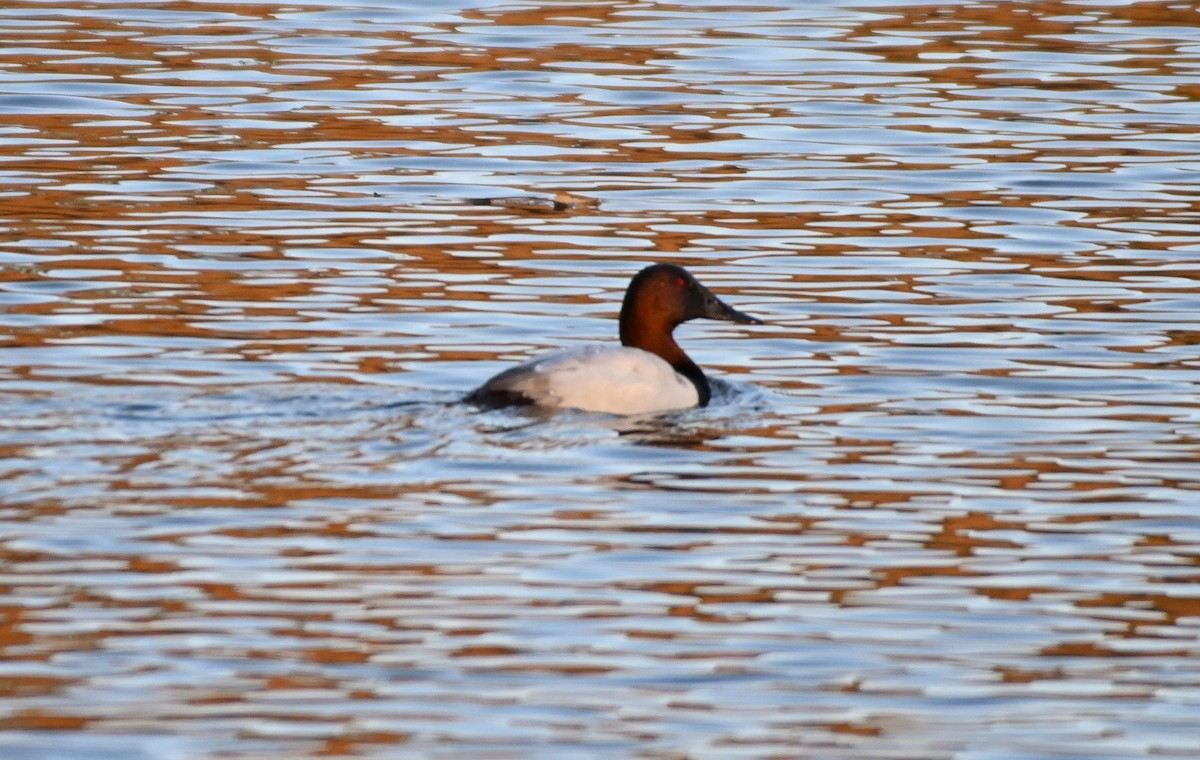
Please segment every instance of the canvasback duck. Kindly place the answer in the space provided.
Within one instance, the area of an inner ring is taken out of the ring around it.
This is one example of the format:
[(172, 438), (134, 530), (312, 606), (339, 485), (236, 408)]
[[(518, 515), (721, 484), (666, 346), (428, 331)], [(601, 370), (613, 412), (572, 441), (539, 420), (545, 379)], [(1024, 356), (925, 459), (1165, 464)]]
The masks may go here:
[(489, 407), (522, 405), (624, 414), (640, 414), (707, 405), (712, 397), (709, 380), (674, 340), (672, 332), (681, 323), (699, 317), (745, 324), (764, 324), (760, 320), (729, 307), (680, 266), (659, 263), (642, 269), (629, 283), (619, 316), (619, 333), (622, 346), (589, 346), (552, 352), (497, 374), (468, 396), (467, 401)]

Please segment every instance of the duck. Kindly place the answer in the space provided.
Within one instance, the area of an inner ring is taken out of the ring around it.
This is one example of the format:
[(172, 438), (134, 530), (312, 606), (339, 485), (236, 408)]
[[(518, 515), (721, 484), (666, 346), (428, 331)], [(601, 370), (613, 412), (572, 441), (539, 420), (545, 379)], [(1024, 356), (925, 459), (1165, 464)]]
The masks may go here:
[(705, 374), (674, 340), (673, 329), (690, 319), (703, 318), (760, 326), (763, 321), (735, 309), (721, 300), (684, 268), (670, 263), (657, 263), (641, 269), (629, 282), (619, 315), (619, 345), (590, 345), (551, 352), (500, 372), (468, 395), (466, 401), (487, 408), (527, 406), (549, 409), (565, 408), (620, 415), (649, 414), (709, 405), (713, 390)]

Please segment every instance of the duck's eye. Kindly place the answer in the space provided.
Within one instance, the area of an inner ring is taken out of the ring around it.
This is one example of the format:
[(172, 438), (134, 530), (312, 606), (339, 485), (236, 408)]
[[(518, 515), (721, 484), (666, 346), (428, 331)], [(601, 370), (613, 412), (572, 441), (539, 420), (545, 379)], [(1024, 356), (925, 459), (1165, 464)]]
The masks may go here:
[(675, 281), (676, 287), (682, 289), (686, 286), (686, 282), (685, 278), (681, 277), (677, 277)]

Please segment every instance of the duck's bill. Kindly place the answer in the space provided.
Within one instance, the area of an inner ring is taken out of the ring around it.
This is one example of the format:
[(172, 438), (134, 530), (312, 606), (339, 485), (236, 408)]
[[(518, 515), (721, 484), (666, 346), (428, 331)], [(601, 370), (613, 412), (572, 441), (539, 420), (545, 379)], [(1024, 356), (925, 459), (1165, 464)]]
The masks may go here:
[(730, 309), (731, 321), (742, 324), (762, 325), (766, 324), (763, 320), (736, 310)]
[(714, 295), (708, 293), (704, 305), (704, 317), (716, 320), (728, 321), (741, 324), (761, 325), (765, 323), (762, 320), (732, 308)]

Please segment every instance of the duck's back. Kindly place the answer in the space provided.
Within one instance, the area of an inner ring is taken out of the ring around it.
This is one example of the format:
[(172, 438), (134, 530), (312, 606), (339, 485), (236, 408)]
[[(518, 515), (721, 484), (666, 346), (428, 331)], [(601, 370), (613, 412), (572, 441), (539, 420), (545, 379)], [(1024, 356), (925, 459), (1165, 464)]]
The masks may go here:
[(547, 407), (569, 407), (586, 411), (631, 414), (649, 413), (694, 406), (699, 402), (699, 394), (694, 384), (674, 370), (672, 366), (655, 354), (636, 348), (621, 346), (607, 347), (588, 346), (556, 352), (539, 357), (498, 374), (470, 395), (470, 400), (487, 404), (530, 404)]

